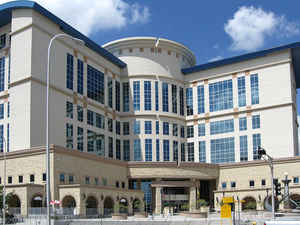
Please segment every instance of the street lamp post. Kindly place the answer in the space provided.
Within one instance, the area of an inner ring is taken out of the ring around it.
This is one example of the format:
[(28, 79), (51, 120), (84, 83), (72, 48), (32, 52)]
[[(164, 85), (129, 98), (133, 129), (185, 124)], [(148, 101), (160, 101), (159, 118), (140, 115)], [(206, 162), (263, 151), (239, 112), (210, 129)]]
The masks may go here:
[(3, 177), (3, 188), (2, 197), (3, 203), (2, 201), (3, 207), (3, 225), (5, 225), (5, 219), (6, 221), (5, 212), (5, 207), (6, 203), (5, 205), (6, 199), (6, 151), (7, 147), (5, 150), (6, 143), (5, 139), (2, 134), (2, 141), (3, 139), (2, 145), (4, 141), (3, 152), (3, 174), (4, 172)]
[(46, 103), (46, 192), (47, 212), (47, 224), (50, 225), (50, 175), (50, 162), (49, 141), (49, 91), (50, 81), (49, 83), (50, 77), (50, 59), (52, 43), (53, 43), (55, 39), (65, 37), (71, 39), (80, 43), (84, 44), (84, 43), (81, 39), (75, 38), (67, 34), (66, 34), (60, 33), (62, 34), (57, 34), (51, 38), (48, 47), (47, 70), (47, 82)]

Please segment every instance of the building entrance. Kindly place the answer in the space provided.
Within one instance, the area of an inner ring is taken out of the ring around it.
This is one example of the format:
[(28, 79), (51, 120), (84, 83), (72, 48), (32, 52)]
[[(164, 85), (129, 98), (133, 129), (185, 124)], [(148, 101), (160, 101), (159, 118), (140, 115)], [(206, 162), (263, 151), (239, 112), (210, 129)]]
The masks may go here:
[(188, 209), (189, 205), (189, 188), (183, 187), (164, 187), (162, 190), (162, 202), (163, 210), (166, 211), (166, 210), (171, 213), (177, 213), (180, 211), (185, 211)]

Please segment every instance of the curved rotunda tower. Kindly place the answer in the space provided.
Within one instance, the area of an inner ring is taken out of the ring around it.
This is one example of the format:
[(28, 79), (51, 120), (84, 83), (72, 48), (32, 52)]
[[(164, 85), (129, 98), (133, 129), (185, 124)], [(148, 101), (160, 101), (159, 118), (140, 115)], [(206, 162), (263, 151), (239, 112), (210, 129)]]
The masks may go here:
[(123, 103), (121, 120), (122, 118), (123, 128), (129, 126), (130, 135), (127, 137), (132, 144), (130, 156), (131, 161), (194, 161), (194, 156), (188, 155), (186, 143), (185, 116), (185, 99), (184, 78), (181, 72), (181, 68), (191, 67), (195, 65), (195, 57), (189, 49), (181, 44), (166, 39), (150, 37), (135, 37), (122, 39), (107, 43), (103, 47), (118, 57), (128, 65), (121, 76)]

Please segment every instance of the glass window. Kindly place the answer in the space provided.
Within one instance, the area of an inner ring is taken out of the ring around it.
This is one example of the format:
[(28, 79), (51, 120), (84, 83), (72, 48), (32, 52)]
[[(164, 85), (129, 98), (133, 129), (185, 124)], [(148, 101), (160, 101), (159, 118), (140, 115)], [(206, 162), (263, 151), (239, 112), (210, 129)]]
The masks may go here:
[(180, 97), (180, 115), (184, 116), (184, 90), (181, 86), (180, 89), (179, 93)]
[(266, 185), (266, 180), (264, 179), (261, 180), (261, 185), (264, 186)]
[(124, 140), (123, 143), (123, 160), (126, 161), (130, 161), (130, 140)]
[(19, 183), (23, 183), (23, 176), (19, 176)]
[[(66, 104), (66, 117), (69, 118), (73, 119), (73, 103), (67, 101)], [(3, 103), (2, 105), (2, 106), (4, 110)]]
[(151, 97), (151, 81), (144, 81), (144, 110), (151, 110), (152, 107), (151, 100), (152, 102)]
[(182, 125), (180, 130), (181, 134), (181, 138), (184, 138), (185, 136), (185, 127), (183, 126)]
[(130, 133), (130, 127), (129, 122), (123, 122), (123, 135), (129, 135)]
[(99, 185), (99, 179), (100, 178), (96, 177), (94, 178), (95, 184), (95, 185)]
[(194, 137), (194, 127), (192, 124), (191, 126), (187, 126), (187, 138), (190, 138)]
[(44, 174), (43, 172), (42, 177), (42, 181), (46, 181), (46, 177), (47, 177), (45, 172)]
[(116, 134), (120, 135), (121, 126), (120, 121), (116, 121), (115, 125), (116, 123)]
[(213, 112), (233, 108), (233, 97), (232, 84), (232, 80), (230, 79), (231, 80), (226, 80), (217, 82), (215, 83), (209, 84), (209, 96), (210, 112)]
[(159, 134), (159, 121), (156, 121), (156, 134)]
[(107, 122), (108, 120), (108, 130), (109, 132), (113, 132), (113, 120), (110, 118), (108, 118)]
[(152, 134), (152, 122), (150, 121), (145, 121), (144, 126), (145, 124), (145, 134)]
[(231, 188), (235, 188), (236, 187), (236, 183), (237, 182), (233, 181), (231, 183)]
[(86, 176), (85, 179), (85, 184), (90, 184), (90, 177)]
[(116, 188), (119, 188), (119, 183), (120, 182), (116, 181), (116, 186), (115, 184)]
[(83, 128), (79, 127), (77, 127), (77, 148), (79, 151), (83, 151), (84, 149), (83, 150), (84, 146), (83, 148), (84, 144), (84, 132)]
[(222, 182), (222, 189), (226, 189), (227, 185), (227, 183), (226, 182)]
[(246, 92), (245, 77), (238, 77), (237, 81), (238, 83), (238, 97), (239, 107), (247, 106), (246, 105)]
[(169, 145), (169, 140), (163, 140), (163, 160), (166, 161), (170, 161)]
[(256, 160), (258, 159), (258, 155), (257, 150), (258, 150), (258, 146), (261, 146), (261, 135), (259, 134), (253, 134), (253, 159)]
[(258, 74), (254, 74), (250, 76), (251, 88), (251, 104), (259, 104), (259, 87), (258, 78)]
[(105, 129), (105, 117), (103, 115), (96, 113), (96, 127), (98, 128)]
[(213, 122), (210, 123), (210, 134), (213, 135), (217, 134), (233, 132), (234, 130), (234, 120), (232, 119), (228, 119), (230, 120), (225, 120)]
[(158, 81), (155, 81), (155, 107), (156, 111), (159, 111), (159, 94), (158, 85)]
[(90, 110), (87, 110), (87, 124), (88, 124), (93, 126), (94, 124), (94, 112)]
[(247, 130), (247, 117), (243, 117), (239, 118), (239, 130), (242, 131)]
[(2, 34), (0, 37), (0, 49), (4, 48), (6, 45), (6, 34)]
[(169, 123), (167, 122), (163, 122), (163, 135), (169, 135)]
[(140, 133), (140, 121), (134, 121), (134, 135), (139, 135)]
[(152, 139), (145, 139), (145, 160), (148, 161), (152, 161)]
[(59, 177), (60, 183), (65, 183), (65, 174), (61, 173)]
[(105, 91), (104, 78), (104, 74), (98, 70), (89, 65), (88, 64), (87, 73), (87, 94), (88, 98), (92, 99), (100, 103), (104, 104), (104, 95)]
[(206, 145), (205, 141), (200, 141), (199, 144), (199, 162), (204, 162), (205, 164), (206, 160)]
[(294, 184), (298, 184), (299, 182), (299, 177), (293, 177), (293, 182)]
[(73, 125), (68, 123), (66, 125), (66, 147), (70, 149), (73, 149)]
[(173, 136), (178, 136), (178, 125), (177, 124), (173, 124)]
[(95, 134), (96, 136), (96, 140), (95, 138), (96, 144), (96, 154), (102, 156), (106, 155), (105, 154), (105, 139), (104, 135), (100, 134)]
[(8, 176), (8, 184), (12, 184), (12, 176)]
[(0, 119), (3, 119), (4, 117), (4, 104), (0, 104)]
[(177, 141), (173, 141), (173, 161), (178, 161), (178, 142)]
[(185, 143), (181, 143), (181, 161), (183, 161), (184, 162), (186, 157), (185, 156)]
[(84, 118), (84, 110), (82, 106), (78, 105), (77, 106), (77, 119), (79, 122), (83, 122)]
[(194, 143), (187, 143), (188, 157), (188, 161), (194, 161)]
[(87, 141), (88, 139), (87, 146), (87, 151), (90, 152), (94, 152), (94, 147), (95, 137), (95, 133), (92, 131), (88, 130), (87, 133)]
[(162, 82), (162, 96), (163, 94), (162, 98), (163, 108), (163, 112), (167, 112), (169, 111), (169, 107), (168, 103), (169, 105), (168, 92), (168, 84), (164, 82), (163, 84)]
[(177, 114), (177, 86), (173, 84), (172, 85), (172, 112)]
[(32, 184), (35, 180), (35, 178), (34, 174), (31, 174), (30, 177), (30, 181)]
[(252, 187), (256, 186), (255, 185), (255, 184), (254, 180), (250, 180), (249, 182), (249, 186)]
[(248, 146), (247, 135), (243, 136), (240, 136), (240, 161), (248, 161)]
[(115, 107), (116, 111), (120, 112), (120, 82), (116, 81), (115, 82)]
[(193, 88), (187, 88), (186, 91), (186, 102), (187, 112), (187, 116), (192, 115), (193, 115)]
[(82, 62), (79, 58), (77, 61), (77, 92), (82, 95), (83, 95), (83, 91), (84, 75), (84, 65), (83, 60)]
[(121, 160), (121, 141), (118, 139), (116, 139), (116, 159)]
[(140, 81), (134, 81), (133, 84), (133, 107), (134, 111), (140, 111)]
[(109, 149), (108, 153), (108, 157), (113, 158), (113, 138), (112, 137), (108, 137), (108, 151)]
[(111, 108), (113, 108), (113, 82), (111, 77), (107, 77), (108, 94), (108, 106)]
[(74, 182), (74, 176), (73, 175), (69, 175), (69, 184), (73, 184)]
[(203, 124), (198, 124), (198, 135), (199, 137), (204, 136), (205, 136), (205, 123), (201, 123)]
[(235, 154), (234, 137), (230, 137), (228, 138), (212, 139), (211, 142), (211, 162), (214, 163), (223, 163), (234, 162), (235, 160)]
[(7, 102), (7, 116), (9, 119), (10, 115), (10, 102)]
[(4, 126), (2, 123), (0, 126), (0, 152), (3, 152), (3, 146), (4, 148), (3, 141), (4, 130)]
[(123, 112), (129, 112), (129, 82), (126, 82), (122, 84), (123, 86)]
[(73, 75), (73, 57), (72, 55), (68, 53), (67, 55), (67, 59), (66, 74), (67, 72), (66, 81), (66, 87), (69, 89), (73, 90), (73, 78), (74, 80)]
[(198, 103), (198, 114), (204, 113), (205, 111), (205, 107), (204, 92), (204, 87), (205, 86), (201, 85), (197, 87)]
[(0, 60), (0, 91), (4, 91), (5, 83), (5, 57), (1, 57)]
[(156, 161), (160, 161), (160, 143), (159, 139), (156, 139)]
[(134, 139), (134, 161), (140, 161), (142, 160), (141, 151), (141, 141), (140, 139), (136, 139), (135, 141)]
[(7, 151), (8, 153), (10, 151), (10, 147), (9, 149), (10, 145), (10, 126), (11, 125), (7, 124)]
[(256, 129), (260, 128), (260, 115), (256, 115), (252, 116), (252, 129)]

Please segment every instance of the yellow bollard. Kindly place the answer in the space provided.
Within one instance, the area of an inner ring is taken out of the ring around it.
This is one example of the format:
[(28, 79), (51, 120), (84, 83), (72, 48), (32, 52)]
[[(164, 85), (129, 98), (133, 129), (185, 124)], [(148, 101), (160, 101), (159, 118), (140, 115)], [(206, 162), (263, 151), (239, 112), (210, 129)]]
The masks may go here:
[(252, 225), (256, 225), (257, 223), (256, 222), (252, 222)]

